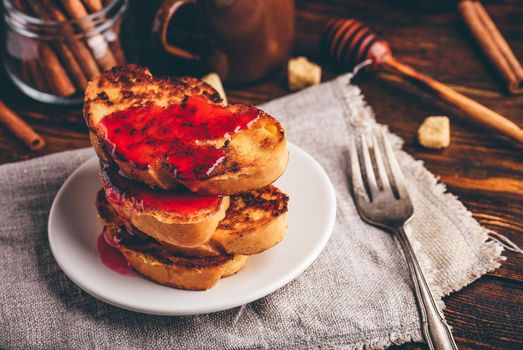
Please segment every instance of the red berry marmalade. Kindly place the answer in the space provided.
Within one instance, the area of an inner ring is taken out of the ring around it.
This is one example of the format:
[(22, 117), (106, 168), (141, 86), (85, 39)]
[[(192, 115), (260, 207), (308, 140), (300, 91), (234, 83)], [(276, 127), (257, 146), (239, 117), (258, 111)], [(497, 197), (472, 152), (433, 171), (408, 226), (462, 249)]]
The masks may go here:
[(190, 96), (181, 103), (164, 108), (153, 104), (145, 107), (133, 107), (113, 113), (103, 118), (100, 124), (105, 131), (105, 141), (115, 156), (131, 162), (136, 166), (145, 169), (159, 161), (161, 166), (167, 169), (171, 169), (177, 178), (191, 180), (209, 177), (216, 166), (223, 161), (225, 154), (223, 148), (217, 148), (208, 142), (219, 139), (228, 139), (234, 134), (248, 127), (258, 119), (261, 111), (253, 107), (243, 107), (241, 113), (232, 112), (222, 106), (209, 103), (203, 96)]
[(118, 205), (123, 203), (126, 199), (131, 201), (134, 210), (143, 210), (144, 208), (157, 209), (169, 212), (175, 212), (180, 215), (187, 215), (195, 213), (202, 210), (209, 209), (218, 208), (222, 196), (211, 196), (199, 195), (191, 192), (186, 189), (177, 189), (168, 191), (157, 189), (153, 189), (143, 184), (128, 179), (121, 175), (117, 168), (103, 165), (101, 169), (101, 176), (104, 183), (104, 189), (107, 200)]
[(124, 256), (115, 248), (114, 248), (110, 238), (105, 234), (107, 233), (103, 232), (98, 236), (97, 243), (97, 248), (100, 259), (104, 265), (113, 271), (123, 275), (127, 275), (132, 276), (136, 275), (135, 271), (128, 263)]

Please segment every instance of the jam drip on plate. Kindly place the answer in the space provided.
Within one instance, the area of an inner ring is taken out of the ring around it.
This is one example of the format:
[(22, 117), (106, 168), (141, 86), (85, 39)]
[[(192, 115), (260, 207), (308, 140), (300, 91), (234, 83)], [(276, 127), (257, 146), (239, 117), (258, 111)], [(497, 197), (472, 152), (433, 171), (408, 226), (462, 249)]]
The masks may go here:
[(221, 196), (205, 196), (196, 194), (191, 192), (186, 189), (179, 189), (167, 191), (163, 190), (153, 189), (143, 184), (127, 179), (120, 173), (116, 167), (111, 167), (106, 165), (102, 165), (101, 170), (102, 179), (107, 200), (118, 205), (122, 205), (127, 200), (132, 201), (133, 209), (142, 210), (145, 208), (162, 210), (168, 212), (175, 212), (181, 215), (187, 215), (208, 209), (217, 209), (220, 203)]
[(125, 258), (117, 249), (113, 247), (113, 243), (111, 242), (111, 238), (108, 237), (104, 231), (98, 236), (97, 243), (97, 248), (100, 259), (104, 265), (113, 271), (123, 275), (133, 276), (136, 275), (135, 271), (128, 263)]
[[(136, 166), (144, 169), (160, 161), (164, 168), (172, 170), (177, 178), (191, 180), (209, 177), (215, 168), (223, 161), (225, 154), (222, 148), (226, 146), (228, 139), (240, 130), (247, 128), (259, 117), (261, 111), (253, 107), (242, 106), (241, 113), (233, 112), (222, 106), (209, 103), (203, 96), (190, 96), (182, 103), (169, 106), (165, 108), (153, 104), (145, 107), (132, 107), (106, 116), (100, 123), (105, 131), (105, 141), (115, 156), (131, 162)], [(216, 140), (223, 140), (222, 144), (216, 145)]]

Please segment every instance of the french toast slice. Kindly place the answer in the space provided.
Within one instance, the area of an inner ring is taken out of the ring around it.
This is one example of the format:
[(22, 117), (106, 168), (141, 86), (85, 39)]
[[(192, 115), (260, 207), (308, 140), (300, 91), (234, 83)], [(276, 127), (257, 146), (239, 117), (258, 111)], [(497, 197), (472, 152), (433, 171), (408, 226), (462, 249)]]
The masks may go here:
[(284, 128), (276, 119), (256, 108), (244, 105), (224, 105), (218, 93), (211, 87), (198, 79), (185, 77), (177, 79), (153, 78), (148, 69), (130, 65), (116, 67), (96, 77), (87, 85), (83, 113), (90, 132), (90, 138), (96, 152), (104, 162), (114, 161), (126, 176), (146, 184), (166, 189), (172, 189), (182, 184), (197, 193), (229, 195), (261, 188), (273, 183), (285, 170), (288, 160), (288, 152)]
[(124, 256), (127, 261), (134, 269), (145, 277), (157, 283), (175, 288), (187, 290), (206, 290), (214, 286), (221, 278), (229, 276), (241, 270), (245, 265), (247, 260), (247, 256), (223, 254), (217, 256), (188, 258), (169, 251), (151, 237), (129, 232), (105, 201), (104, 195), (100, 191), (97, 201), (99, 215), (104, 223), (104, 234), (107, 241)]
[(166, 249), (181, 255), (191, 257), (203, 257), (218, 256), (224, 253), (246, 255), (258, 254), (273, 247), (284, 239), (288, 220), (288, 214), (287, 210), (289, 197), (274, 186), (270, 185), (262, 189), (236, 195), (230, 197), (230, 205), (225, 217), (220, 223), (209, 241), (196, 248), (186, 248), (162, 243)]
[[(104, 192), (109, 204), (117, 213), (123, 223), (133, 232), (137, 230), (154, 238), (163, 244), (165, 248), (175, 253), (191, 257), (199, 257), (218, 256), (224, 253), (232, 254), (251, 255), (260, 253), (274, 246), (284, 238), (288, 217), (287, 209), (288, 203), (288, 196), (272, 185), (253, 191), (231, 196), (230, 203), (224, 218), (217, 224), (217, 228), (211, 235), (209, 240), (196, 247), (183, 246), (175, 242), (179, 240), (176, 229), (182, 225), (174, 225), (164, 224), (165, 220), (162, 216), (171, 214), (160, 209), (149, 207), (149, 212), (139, 211), (137, 215), (132, 208), (135, 202), (144, 202), (137, 199), (131, 194), (132, 190), (126, 192), (120, 188), (114, 188), (114, 182), (109, 185), (104, 184)], [(119, 193), (120, 197), (115, 202), (113, 193)], [(147, 225), (152, 221), (155, 225)], [(157, 234), (159, 229), (163, 234)], [(177, 194), (171, 194), (172, 198)]]
[(100, 168), (100, 175), (103, 188), (107, 199), (118, 214), (136, 228), (148, 234), (156, 240), (181, 247), (197, 247), (207, 242), (214, 233), (219, 223), (225, 216), (226, 211), (229, 206), (229, 196), (198, 195), (183, 189), (164, 191), (151, 188), (146, 185), (128, 179), (121, 175), (117, 167), (101, 163)]
[(252, 255), (260, 253), (272, 247), (284, 239), (288, 220), (288, 203), (289, 197), (272, 184), (261, 189), (232, 196), (225, 218), (220, 222), (217, 229), (211, 238), (210, 244), (221, 246), (227, 253), (232, 254)]

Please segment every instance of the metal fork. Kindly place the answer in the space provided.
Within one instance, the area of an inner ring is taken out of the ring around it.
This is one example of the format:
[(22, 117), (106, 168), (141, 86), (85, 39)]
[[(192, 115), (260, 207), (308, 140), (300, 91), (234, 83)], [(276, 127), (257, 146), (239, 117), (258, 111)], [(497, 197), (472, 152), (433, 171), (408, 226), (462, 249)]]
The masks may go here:
[(380, 131), (370, 135), (370, 143), (364, 134), (360, 135), (357, 142), (352, 138), (350, 148), (351, 176), (352, 193), (359, 215), (369, 224), (394, 234), (402, 247), (412, 280), (422, 323), (423, 336), (431, 350), (444, 350), (457, 349), (456, 345), (449, 327), (437, 308), (436, 304), (405, 231), (405, 226), (414, 214), (414, 209), (403, 180), (403, 176), (393, 151), (385, 136)]

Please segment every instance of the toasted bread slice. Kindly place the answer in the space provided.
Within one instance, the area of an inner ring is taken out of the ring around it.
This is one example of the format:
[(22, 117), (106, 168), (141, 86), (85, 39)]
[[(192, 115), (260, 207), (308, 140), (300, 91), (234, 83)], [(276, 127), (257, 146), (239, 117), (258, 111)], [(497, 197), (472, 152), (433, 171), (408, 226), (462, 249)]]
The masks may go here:
[(229, 206), (229, 196), (205, 196), (192, 193), (185, 189), (166, 191), (151, 188), (146, 185), (127, 179), (121, 175), (116, 167), (111, 167), (102, 163), (100, 171), (102, 185), (108, 200), (119, 215), (135, 227), (159, 241), (182, 247), (197, 247), (207, 242), (214, 233), (219, 223), (225, 216), (226, 211)]
[(113, 210), (105, 210), (110, 206), (106, 206), (99, 196), (98, 205), (99, 214), (104, 222), (104, 233), (108, 242), (121, 253), (134, 269), (147, 278), (160, 284), (186, 290), (206, 290), (216, 285), (220, 278), (232, 275), (244, 267), (247, 260), (247, 256), (222, 254), (218, 256), (199, 258), (190, 258), (178, 255), (166, 249), (160, 244), (149, 236), (143, 235), (130, 234), (125, 227), (114, 214)]
[(251, 255), (260, 253), (272, 247), (284, 239), (286, 229), (288, 220), (288, 203), (289, 197), (274, 186), (270, 185), (258, 190), (239, 194), (231, 197), (231, 202), (224, 219), (220, 222), (216, 231), (212, 236), (210, 243), (215, 246), (221, 246), (224, 250), (230, 254), (234, 254)]
[(164, 244), (165, 248), (180, 255), (191, 257), (203, 257), (218, 256), (224, 253), (246, 255), (254, 255), (271, 248), (284, 239), (288, 218), (288, 196), (272, 185), (259, 190), (231, 196), (230, 205), (225, 217), (219, 224), (217, 229), (208, 242), (196, 248), (186, 248), (168, 244)]
[[(218, 256), (224, 253), (232, 254), (251, 255), (260, 253), (274, 246), (284, 238), (287, 225), (288, 213), (287, 214), (288, 196), (272, 185), (259, 190), (244, 193), (230, 197), (230, 204), (224, 219), (218, 224), (209, 241), (204, 243), (197, 247), (180, 246), (172, 241), (178, 240), (171, 237), (178, 237), (177, 226), (165, 224), (162, 215), (170, 215), (157, 208), (149, 208), (149, 212), (140, 211), (137, 216), (132, 208), (133, 204), (140, 201), (128, 194), (119, 198), (125, 198), (121, 204), (115, 202), (108, 193), (114, 192), (122, 194), (123, 190), (110, 188), (104, 185), (105, 194), (110, 204), (117, 212), (120, 219), (133, 232), (140, 231), (154, 238), (163, 244), (166, 249), (178, 254), (191, 257), (199, 257)], [(158, 227), (163, 231), (162, 236), (157, 233)], [(148, 226), (147, 223), (155, 221), (154, 225)], [(145, 216), (151, 217), (144, 220)]]
[(106, 162), (114, 161), (126, 176), (144, 183), (164, 189), (173, 189), (181, 183), (194, 192), (205, 194), (234, 194), (264, 187), (274, 182), (284, 171), (287, 165), (288, 153), (284, 128), (277, 120), (260, 110), (246, 105), (224, 105), (217, 92), (210, 86), (195, 78), (168, 79), (164, 78), (154, 78), (146, 68), (129, 65), (115, 68), (94, 78), (87, 86), (85, 95), (84, 116), (90, 132), (90, 139), (99, 157)]

